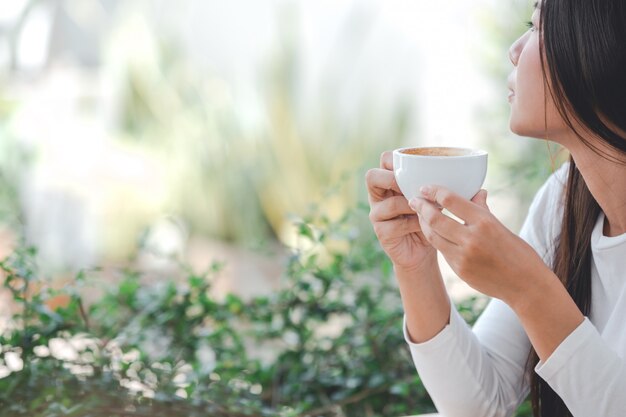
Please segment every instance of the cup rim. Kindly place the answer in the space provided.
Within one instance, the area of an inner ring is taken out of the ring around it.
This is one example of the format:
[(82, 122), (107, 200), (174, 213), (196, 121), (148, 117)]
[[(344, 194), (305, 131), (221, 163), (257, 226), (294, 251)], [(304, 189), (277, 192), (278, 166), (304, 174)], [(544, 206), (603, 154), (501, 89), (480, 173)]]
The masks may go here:
[[(403, 157), (428, 158), (444, 158), (448, 159), (453, 158), (471, 158), (488, 155), (487, 151), (480, 149), (458, 147), (446, 146), (410, 146), (396, 149), (393, 152), (393, 154), (397, 154)], [(431, 149), (433, 148), (442, 148), (459, 150), (466, 151), (471, 152), (465, 155), (420, 155), (404, 153), (403, 151), (410, 149)]]

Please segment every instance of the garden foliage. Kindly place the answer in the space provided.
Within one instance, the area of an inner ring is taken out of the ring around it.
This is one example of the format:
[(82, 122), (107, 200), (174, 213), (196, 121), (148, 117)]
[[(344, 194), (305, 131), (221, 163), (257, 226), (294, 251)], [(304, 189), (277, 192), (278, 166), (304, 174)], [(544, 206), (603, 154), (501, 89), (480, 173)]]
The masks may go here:
[[(7, 416), (176, 416), (399, 416), (435, 410), (414, 368), (402, 334), (402, 309), (389, 262), (370, 233), (360, 233), (356, 223), (366, 217), (364, 206), (333, 222), (321, 215), (297, 220), (301, 250), (294, 251), (286, 267), (282, 289), (273, 295), (244, 300), (232, 294), (220, 300), (211, 295), (211, 282), (221, 273), (219, 263), (201, 275), (191, 272), (184, 278), (143, 286), (138, 272), (125, 271), (120, 282), (104, 291), (95, 303), (86, 306), (82, 295), (89, 291), (103, 291), (92, 286), (89, 272), (82, 272), (63, 290), (54, 290), (38, 275), (33, 248), (20, 248), (1, 263), (5, 291), (9, 291), (16, 306), (14, 316), (0, 337), (0, 364), (8, 375), (0, 380), (0, 414)], [(470, 300), (459, 307), (470, 323), (477, 317), (480, 304)]]

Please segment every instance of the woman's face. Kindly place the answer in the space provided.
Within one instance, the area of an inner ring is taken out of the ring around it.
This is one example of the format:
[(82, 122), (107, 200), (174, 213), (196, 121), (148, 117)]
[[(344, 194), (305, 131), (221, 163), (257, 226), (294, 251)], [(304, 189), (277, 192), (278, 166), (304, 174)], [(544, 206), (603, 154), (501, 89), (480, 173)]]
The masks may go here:
[(549, 138), (553, 140), (566, 130), (566, 126), (559, 114), (549, 93), (544, 86), (544, 79), (541, 66), (540, 45), (541, 40), (540, 25), (540, 11), (541, 3), (539, 2), (536, 6), (529, 25), (529, 30), (520, 37), (510, 48), (509, 55), (514, 68), (508, 79), (509, 95), (509, 101), (511, 105), (510, 126), (511, 131), (519, 135), (538, 138)]

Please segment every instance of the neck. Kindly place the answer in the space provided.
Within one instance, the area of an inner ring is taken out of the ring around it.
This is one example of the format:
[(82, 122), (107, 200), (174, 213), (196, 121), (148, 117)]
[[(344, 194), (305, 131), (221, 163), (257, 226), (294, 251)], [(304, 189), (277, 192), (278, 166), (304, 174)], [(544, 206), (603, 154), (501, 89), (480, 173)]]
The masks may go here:
[[(591, 193), (605, 214), (604, 235), (611, 237), (626, 233), (626, 164), (618, 162), (598, 154), (579, 141), (575, 145), (568, 148)], [(607, 154), (615, 158), (623, 159), (623, 155), (619, 155), (616, 151), (610, 149)]]

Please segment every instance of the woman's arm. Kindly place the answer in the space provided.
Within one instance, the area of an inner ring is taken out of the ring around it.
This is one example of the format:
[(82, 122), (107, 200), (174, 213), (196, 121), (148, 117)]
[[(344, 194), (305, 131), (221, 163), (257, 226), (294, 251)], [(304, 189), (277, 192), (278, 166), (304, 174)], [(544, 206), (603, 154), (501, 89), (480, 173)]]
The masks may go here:
[(395, 272), (400, 291), (402, 302), (406, 317), (406, 328), (411, 341), (419, 343), (432, 339), (436, 335), (449, 323), (450, 315), (450, 304), (436, 256), (421, 267), (413, 270), (395, 267)]
[[(536, 236), (545, 236), (539, 251), (507, 230), (488, 210), (486, 205), (470, 203), (440, 187), (434, 187), (423, 195), (433, 203), (422, 201), (411, 202), (420, 217), (420, 226), (429, 240), (444, 256), (450, 265), (460, 277), (477, 290), (506, 302), (514, 311), (542, 360), (535, 369), (563, 400), (575, 417), (596, 416), (626, 416), (626, 363), (602, 338), (589, 320), (584, 318), (561, 283), (537, 253), (547, 249), (553, 233), (539, 228), (547, 226), (545, 222), (531, 223)], [(464, 221), (460, 224), (442, 215), (434, 203), (438, 203)]]
[(546, 285), (531, 292), (524, 297), (519, 297), (511, 302), (541, 360), (534, 370), (542, 377), (562, 399), (574, 417), (598, 416), (609, 417), (622, 417), (626, 415), (626, 363), (614, 350), (609, 347), (589, 320), (584, 318), (564, 287), (555, 279), (547, 278)]
[[(433, 187), (422, 192), (425, 199), (415, 199), (410, 203), (420, 217), (420, 225), (427, 239), (440, 251), (457, 274), (471, 286), (481, 292), (505, 301), (517, 314), (540, 358), (544, 361), (556, 348), (583, 320), (582, 314), (558, 278), (548, 267), (531, 245), (508, 230), (491, 214), (486, 204), (486, 196), (483, 190), (470, 202), (442, 187)], [(460, 223), (441, 212), (436, 204), (447, 209), (464, 222)]]
[[(584, 317), (565, 288), (553, 272), (545, 267), (535, 274), (536, 278), (532, 280), (533, 284), (524, 293), (513, 294), (510, 299), (504, 301), (513, 308), (520, 320), (531, 342), (541, 361), (545, 361), (556, 349), (583, 321)], [(542, 272), (543, 276), (537, 277)]]
[(600, 416), (605, 417), (622, 417), (626, 415), (626, 362), (603, 339), (589, 320), (585, 319), (556, 349), (546, 361), (542, 361), (534, 368), (538, 375), (547, 382), (562, 399), (574, 417)]
[[(525, 330), (514, 310), (501, 300), (494, 297), (471, 330), (452, 306), (449, 324), (436, 336), (425, 343), (413, 343), (407, 330), (405, 335), (416, 367), (425, 385), (439, 410), (445, 415), (452, 416), (482, 415), (501, 416), (510, 416), (528, 393), (529, 388), (524, 373), (531, 345)], [(503, 233), (504, 239), (490, 236), (485, 245), (473, 245), (488, 248), (492, 257), (480, 259), (476, 268), (480, 274), (483, 267), (492, 268), (486, 271), (486, 277), (491, 276), (497, 287), (502, 287), (512, 278), (522, 284), (530, 282), (536, 277), (553, 277), (545, 265), (551, 264), (552, 242), (559, 233), (559, 221), (562, 217), (561, 198), (568, 166), (564, 164), (538, 191), (529, 209), (528, 215), (519, 235), (524, 242), (514, 242), (514, 246), (522, 247), (522, 253), (508, 249), (504, 243), (515, 240), (507, 233)], [(548, 300), (549, 291), (536, 291), (515, 303), (521, 315), (528, 317), (533, 314), (534, 296), (541, 300), (542, 292)], [(486, 213), (488, 209), (485, 199), (479, 197), (474, 203)], [(567, 337), (564, 331), (551, 343), (552, 348), (539, 348), (542, 352), (553, 349), (560, 339)], [(450, 263), (458, 253), (448, 253)], [(525, 251), (523, 243), (530, 245), (530, 251)], [(493, 269), (499, 270), (501, 275), (493, 275)], [(525, 305), (529, 309), (526, 314), (522, 310)], [(551, 366), (556, 362), (548, 361), (547, 366)], [(534, 264), (534, 271), (527, 270)], [(564, 340), (566, 345), (572, 338)], [(561, 303), (555, 303), (552, 307), (556, 307)], [(558, 295), (551, 298), (558, 300)], [(568, 308), (559, 307), (564, 311)]]
[(450, 312), (450, 321), (441, 332), (431, 339), (423, 343), (415, 343), (411, 340), (405, 325), (405, 337), (409, 346), (414, 363), (423, 383), (441, 414), (447, 417), (465, 417), (469, 416), (502, 417), (510, 417), (529, 392), (523, 378), (524, 368), (530, 347), (530, 343), (519, 321), (511, 309), (501, 301), (494, 299), (490, 303), (472, 330), (452, 305)]

